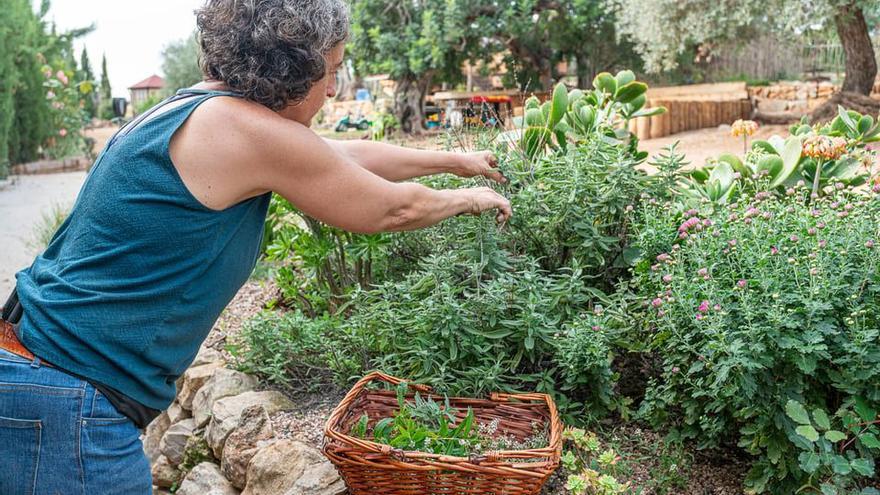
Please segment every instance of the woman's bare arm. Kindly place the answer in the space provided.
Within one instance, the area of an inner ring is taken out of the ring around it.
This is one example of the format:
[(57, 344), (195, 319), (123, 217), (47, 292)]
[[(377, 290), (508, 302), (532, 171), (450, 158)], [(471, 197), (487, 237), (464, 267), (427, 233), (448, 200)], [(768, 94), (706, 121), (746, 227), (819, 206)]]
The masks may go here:
[(499, 182), (506, 180), (497, 169), (497, 163), (493, 154), (488, 152), (464, 153), (413, 149), (380, 142), (360, 140), (336, 140), (324, 138), (324, 140), (338, 153), (345, 156), (358, 165), (387, 180), (395, 182), (425, 176), (446, 173), (467, 177), (482, 175)]

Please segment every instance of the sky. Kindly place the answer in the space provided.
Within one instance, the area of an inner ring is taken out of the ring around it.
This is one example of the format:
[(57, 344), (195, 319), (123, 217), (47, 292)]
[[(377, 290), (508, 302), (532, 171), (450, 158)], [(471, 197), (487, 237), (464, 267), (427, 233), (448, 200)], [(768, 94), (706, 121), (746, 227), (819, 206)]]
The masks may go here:
[[(96, 79), (100, 77), (102, 53), (106, 55), (113, 97), (129, 97), (127, 88), (154, 74), (161, 74), (161, 53), (163, 48), (171, 42), (184, 38), (195, 30), (194, 10), (203, 4), (205, 0), (52, 0), (47, 20), (55, 22), (60, 31), (96, 24), (96, 30), (76, 42), (77, 61), (85, 43)], [(33, 2), (38, 6), (39, 0)]]

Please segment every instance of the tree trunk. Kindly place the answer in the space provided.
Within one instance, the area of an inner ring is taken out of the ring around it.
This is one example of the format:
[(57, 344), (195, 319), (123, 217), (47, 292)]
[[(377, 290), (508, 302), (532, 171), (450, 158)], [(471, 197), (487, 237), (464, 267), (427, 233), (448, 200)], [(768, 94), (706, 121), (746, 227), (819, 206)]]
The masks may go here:
[(852, 2), (838, 7), (834, 17), (837, 31), (839, 37), (845, 53), (845, 76), (842, 91), (859, 93), (865, 95), (870, 95), (877, 73), (877, 65), (872, 43), (862, 9), (858, 7)]
[(414, 77), (405, 77), (398, 81), (395, 89), (394, 100), (394, 113), (403, 132), (409, 134), (421, 134), (424, 129), (424, 101), (432, 79), (430, 75), (425, 75), (418, 79)]

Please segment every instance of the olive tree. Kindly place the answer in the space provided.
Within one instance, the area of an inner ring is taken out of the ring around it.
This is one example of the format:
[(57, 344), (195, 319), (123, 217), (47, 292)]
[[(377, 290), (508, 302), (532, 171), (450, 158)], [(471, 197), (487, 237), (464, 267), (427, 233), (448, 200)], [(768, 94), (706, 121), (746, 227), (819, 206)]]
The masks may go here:
[(676, 68), (676, 58), (694, 44), (714, 41), (744, 39), (755, 31), (766, 29), (788, 32), (793, 36), (800, 36), (807, 31), (817, 29), (834, 29), (846, 54), (845, 77), (842, 90), (869, 95), (877, 72), (877, 65), (864, 12), (876, 12), (878, 0), (666, 0), (618, 0), (617, 20), (620, 32), (634, 41), (637, 50), (644, 58), (646, 70), (656, 72)]

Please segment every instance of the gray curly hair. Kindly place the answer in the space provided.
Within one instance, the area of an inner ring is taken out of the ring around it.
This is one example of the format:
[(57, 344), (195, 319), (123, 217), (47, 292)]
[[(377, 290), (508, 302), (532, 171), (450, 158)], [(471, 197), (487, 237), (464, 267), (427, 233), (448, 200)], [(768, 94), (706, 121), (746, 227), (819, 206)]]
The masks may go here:
[(349, 32), (349, 12), (344, 0), (209, 0), (202, 8), (196, 11), (201, 49), (200, 66), (205, 77), (224, 82), (230, 89), (242, 93), (244, 97), (273, 109), (278, 110), (303, 100), (315, 82), (323, 78), (327, 70), (324, 55), (335, 46), (347, 39)]

